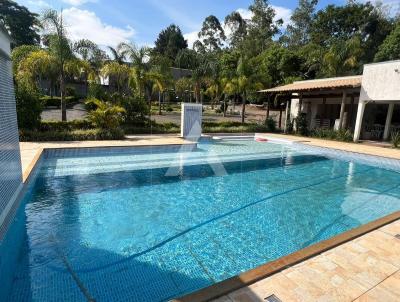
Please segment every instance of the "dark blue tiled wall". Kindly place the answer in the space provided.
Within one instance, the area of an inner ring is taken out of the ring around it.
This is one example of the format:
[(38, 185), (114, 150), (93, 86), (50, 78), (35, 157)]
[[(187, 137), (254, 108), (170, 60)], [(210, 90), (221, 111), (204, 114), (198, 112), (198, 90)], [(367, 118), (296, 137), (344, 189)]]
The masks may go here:
[(20, 187), (22, 182), (22, 178), (20, 154), (18, 134), (16, 108), (11, 67), (11, 61), (0, 53), (0, 219), (0, 224), (2, 224), (6, 212), (11, 205), (10, 204), (12, 198)]

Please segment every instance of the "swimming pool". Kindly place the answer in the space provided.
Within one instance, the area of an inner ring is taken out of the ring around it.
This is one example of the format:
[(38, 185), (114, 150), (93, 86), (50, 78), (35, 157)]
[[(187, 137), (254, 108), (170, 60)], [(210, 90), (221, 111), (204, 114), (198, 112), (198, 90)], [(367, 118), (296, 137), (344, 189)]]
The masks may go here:
[(253, 140), (205, 140), (194, 146), (180, 147), (48, 150), (44, 153), (15, 219), (6, 237), (14, 239), (3, 241), (1, 253), (19, 253), (18, 262), (13, 269), (12, 283), (7, 292), (7, 301), (139, 301), (165, 301), (205, 287), (391, 213), (400, 209), (400, 176), (396, 161), (385, 161), (355, 154), (344, 154), (293, 144), (257, 142)]

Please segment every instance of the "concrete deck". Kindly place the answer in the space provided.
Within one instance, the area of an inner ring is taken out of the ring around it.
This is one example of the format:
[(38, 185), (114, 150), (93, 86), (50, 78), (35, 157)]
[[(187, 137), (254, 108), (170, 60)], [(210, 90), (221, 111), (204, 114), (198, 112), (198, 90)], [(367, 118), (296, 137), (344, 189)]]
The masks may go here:
[[(273, 294), (283, 301), (386, 301), (400, 301), (400, 239), (395, 237), (400, 231), (400, 219), (394, 222), (311, 258), (262, 280), (232, 292), (214, 301), (215, 302), (256, 302), (266, 301), (265, 298)], [(24, 173), (29, 173), (33, 162), (44, 148), (106, 147), (113, 146), (136, 146), (174, 144), (189, 143), (175, 136), (165, 135), (151, 136), (135, 136), (123, 141), (67, 142), (21, 143), (22, 164)], [(290, 139), (314, 146), (325, 147), (354, 152), (400, 159), (400, 150), (361, 144), (347, 143), (285, 135), (267, 134), (279, 138)]]

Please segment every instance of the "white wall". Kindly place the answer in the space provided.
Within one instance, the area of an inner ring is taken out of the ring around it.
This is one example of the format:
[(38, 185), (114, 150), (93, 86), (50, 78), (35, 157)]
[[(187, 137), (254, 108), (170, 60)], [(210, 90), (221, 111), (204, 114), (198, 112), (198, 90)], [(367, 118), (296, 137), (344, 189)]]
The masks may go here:
[(364, 66), (364, 69), (362, 83), (360, 98), (363, 101), (374, 101), (378, 102), (391, 101), (396, 101), (400, 100), (400, 61), (388, 61), (390, 62), (385, 62), (373, 64), (368, 64)]

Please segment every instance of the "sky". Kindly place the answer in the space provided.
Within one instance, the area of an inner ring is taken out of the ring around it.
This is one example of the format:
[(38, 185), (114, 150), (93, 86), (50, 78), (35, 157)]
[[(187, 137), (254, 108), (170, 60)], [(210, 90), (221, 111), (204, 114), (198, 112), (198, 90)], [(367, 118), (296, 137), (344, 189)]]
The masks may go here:
[[(190, 46), (197, 38), (197, 34), (204, 19), (211, 14), (217, 16), (222, 22), (226, 15), (234, 11), (238, 11), (245, 17), (250, 17), (248, 6), (253, 2), (249, 0), (203, 0), (199, 1), (187, 0), (13, 0), (27, 7), (33, 12), (40, 13), (50, 8), (62, 11), (69, 36), (72, 40), (78, 40), (84, 38), (89, 39), (102, 46), (115, 46), (121, 42), (132, 42), (138, 45), (153, 46), (159, 32), (171, 24), (177, 24), (181, 29)], [(286, 24), (290, 21), (290, 17), (299, 0), (269, 1), (276, 11), (277, 18), (282, 18)], [(347, 0), (320, 0), (317, 8), (322, 8), (329, 4), (343, 4)], [(400, 9), (400, 0), (383, 0), (383, 2), (391, 7), (392, 11)]]

